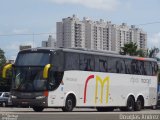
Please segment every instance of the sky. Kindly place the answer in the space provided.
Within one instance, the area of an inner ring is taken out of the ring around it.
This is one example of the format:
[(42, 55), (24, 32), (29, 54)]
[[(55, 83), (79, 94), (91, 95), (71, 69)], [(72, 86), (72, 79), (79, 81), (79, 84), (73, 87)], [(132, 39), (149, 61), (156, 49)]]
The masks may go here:
[[(147, 32), (147, 48), (151, 48), (156, 47), (160, 48), (160, 17), (159, 13), (160, 9), (160, 0), (0, 0), (0, 48), (5, 51), (5, 55), (7, 59), (15, 59), (19, 49), (19, 45), (31, 45), (34, 47), (41, 47), (41, 42), (48, 39), (49, 33), (55, 38), (56, 36), (56, 22), (62, 21), (62, 18), (71, 17), (74, 13), (81, 21), (85, 17), (87, 17), (94, 21), (98, 21), (99, 19), (103, 19), (106, 21), (110, 21), (114, 24), (119, 25), (123, 23), (127, 23), (127, 25), (135, 25), (140, 28)], [(46, 34), (40, 34), (44, 32)]]

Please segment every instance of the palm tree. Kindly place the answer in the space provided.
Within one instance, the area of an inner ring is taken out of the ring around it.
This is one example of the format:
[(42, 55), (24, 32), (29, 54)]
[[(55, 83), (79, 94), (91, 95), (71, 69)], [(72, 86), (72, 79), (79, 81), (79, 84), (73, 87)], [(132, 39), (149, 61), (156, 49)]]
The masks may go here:
[(136, 43), (131, 42), (123, 45), (125, 46), (123, 47), (121, 47), (120, 54), (124, 55), (128, 55), (135, 56), (138, 54), (137, 47)]

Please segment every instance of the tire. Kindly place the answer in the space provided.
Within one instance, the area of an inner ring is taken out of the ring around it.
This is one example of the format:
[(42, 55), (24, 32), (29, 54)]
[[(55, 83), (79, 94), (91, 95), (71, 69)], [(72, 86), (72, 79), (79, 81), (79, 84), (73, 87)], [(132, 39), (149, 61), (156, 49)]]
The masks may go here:
[(126, 111), (134, 111), (135, 106), (135, 102), (133, 97), (129, 96), (128, 98), (126, 107), (119, 108), (121, 109), (119, 110)]
[(134, 99), (132, 99), (134, 98), (130, 96), (127, 101), (127, 103), (126, 110), (129, 111), (134, 111), (135, 103)]
[(155, 105), (151, 107), (153, 108), (151, 109), (156, 110), (157, 108), (157, 106)]
[(71, 112), (75, 106), (75, 102), (74, 98), (70, 95), (66, 98), (65, 106), (62, 108), (63, 112)]
[(6, 107), (6, 102), (2, 102), (2, 107)]
[(98, 107), (96, 108), (98, 112), (106, 112), (113, 111), (115, 109), (112, 107)]
[(33, 110), (36, 112), (42, 112), (44, 108), (45, 107), (33, 107)]
[(142, 101), (139, 99), (138, 99), (135, 104), (135, 111), (141, 111), (142, 107)]

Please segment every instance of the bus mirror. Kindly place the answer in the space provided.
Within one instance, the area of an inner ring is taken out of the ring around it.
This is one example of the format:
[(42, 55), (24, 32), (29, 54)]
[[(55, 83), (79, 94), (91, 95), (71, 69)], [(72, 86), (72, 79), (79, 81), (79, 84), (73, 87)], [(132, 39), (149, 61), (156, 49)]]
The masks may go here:
[(48, 78), (48, 73), (49, 69), (51, 66), (51, 64), (46, 64), (48, 65), (45, 65), (43, 72), (43, 78), (46, 79)]
[(7, 76), (7, 70), (11, 69), (12, 68), (12, 64), (8, 64), (4, 66), (3, 69), (2, 74), (2, 78), (6, 78)]

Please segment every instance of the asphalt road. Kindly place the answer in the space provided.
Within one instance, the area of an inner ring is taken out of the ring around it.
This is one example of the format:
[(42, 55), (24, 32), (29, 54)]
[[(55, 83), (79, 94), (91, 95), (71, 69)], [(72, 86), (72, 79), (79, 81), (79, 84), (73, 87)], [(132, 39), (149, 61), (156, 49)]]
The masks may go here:
[(62, 112), (62, 110), (60, 109), (46, 109), (42, 112), (35, 112), (30, 108), (2, 108), (1, 106), (0, 111), (0, 119), (5, 120), (160, 120), (160, 109), (156, 110), (154, 110), (146, 109), (139, 112), (122, 112), (118, 110), (116, 110), (113, 112), (97, 112), (96, 109), (76, 109), (72, 112)]

